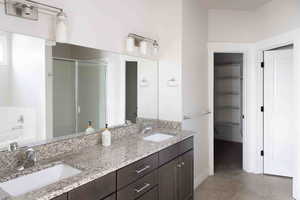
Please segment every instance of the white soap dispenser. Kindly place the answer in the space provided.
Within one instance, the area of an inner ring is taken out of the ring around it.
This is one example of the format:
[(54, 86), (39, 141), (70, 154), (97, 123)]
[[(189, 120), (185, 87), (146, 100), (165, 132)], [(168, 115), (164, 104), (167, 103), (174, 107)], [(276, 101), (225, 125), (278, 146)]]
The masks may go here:
[(92, 126), (92, 121), (88, 121), (88, 126), (85, 132), (86, 132), (86, 134), (96, 133), (95, 132), (95, 130)]
[(108, 129), (108, 124), (104, 125), (107, 127), (105, 129), (102, 133), (102, 145), (106, 147), (111, 145), (111, 133)]

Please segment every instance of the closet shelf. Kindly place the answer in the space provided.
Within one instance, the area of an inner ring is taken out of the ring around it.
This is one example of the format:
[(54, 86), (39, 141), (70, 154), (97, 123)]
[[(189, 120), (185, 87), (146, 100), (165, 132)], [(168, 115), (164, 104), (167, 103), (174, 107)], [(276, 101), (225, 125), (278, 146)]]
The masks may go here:
[(221, 110), (240, 110), (240, 107), (234, 106), (217, 106), (216, 109)]
[(244, 79), (240, 76), (220, 76), (215, 78), (218, 80), (242, 80)]
[(215, 70), (219, 68), (239, 68), (242, 66), (238, 63), (221, 63), (219, 64), (215, 64)]
[(240, 126), (242, 124), (235, 122), (231, 122), (222, 121), (218, 122), (215, 122), (215, 126), (228, 126), (232, 127), (236, 126)]
[(229, 96), (240, 95), (240, 93), (238, 92), (218, 92), (217, 95), (222, 96)]

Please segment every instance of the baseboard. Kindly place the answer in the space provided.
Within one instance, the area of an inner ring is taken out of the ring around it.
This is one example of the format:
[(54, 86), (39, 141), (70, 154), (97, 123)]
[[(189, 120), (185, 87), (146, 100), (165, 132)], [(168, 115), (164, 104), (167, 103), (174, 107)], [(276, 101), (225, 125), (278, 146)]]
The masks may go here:
[(198, 188), (200, 185), (202, 183), (208, 178), (209, 174), (208, 172), (200, 174), (197, 176), (195, 176), (194, 185), (194, 189)]

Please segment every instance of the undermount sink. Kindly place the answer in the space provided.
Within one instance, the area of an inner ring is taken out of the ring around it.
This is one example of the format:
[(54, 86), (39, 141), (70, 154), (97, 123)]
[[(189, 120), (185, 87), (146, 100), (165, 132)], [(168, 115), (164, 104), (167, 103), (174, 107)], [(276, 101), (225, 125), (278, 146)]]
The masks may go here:
[(155, 142), (160, 142), (173, 138), (174, 136), (163, 133), (155, 133), (149, 136), (144, 137), (144, 140)]
[(3, 183), (0, 183), (0, 188), (12, 196), (18, 196), (46, 186), (59, 181), (65, 178), (66, 178), (79, 174), (81, 171), (72, 167), (68, 165), (63, 164), (59, 164), (52, 167), (35, 172), (31, 174), (19, 177)]

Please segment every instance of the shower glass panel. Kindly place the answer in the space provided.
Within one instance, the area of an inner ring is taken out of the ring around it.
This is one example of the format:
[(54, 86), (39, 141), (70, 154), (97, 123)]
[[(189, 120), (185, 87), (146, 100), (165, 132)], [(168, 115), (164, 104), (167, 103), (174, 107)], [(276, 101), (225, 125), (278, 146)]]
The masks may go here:
[(80, 132), (84, 132), (88, 126), (88, 122), (92, 121), (92, 126), (95, 130), (99, 130), (105, 127), (106, 119), (106, 67), (105, 63), (91, 61), (73, 60), (69, 60), (54, 58), (53, 61), (53, 126), (54, 124), (53, 132), (53, 136), (57, 137), (69, 135)]
[(76, 72), (76, 62), (74, 61), (54, 59), (53, 62), (53, 136), (58, 137), (72, 134), (76, 132)]
[(89, 121), (91, 121), (94, 129), (98, 130), (105, 127), (106, 119), (106, 97), (105, 93), (106, 85), (106, 68), (104, 63), (97, 63), (89, 61), (78, 61), (78, 103), (77, 101), (78, 107), (78, 131), (81, 132), (85, 131), (87, 127)]

